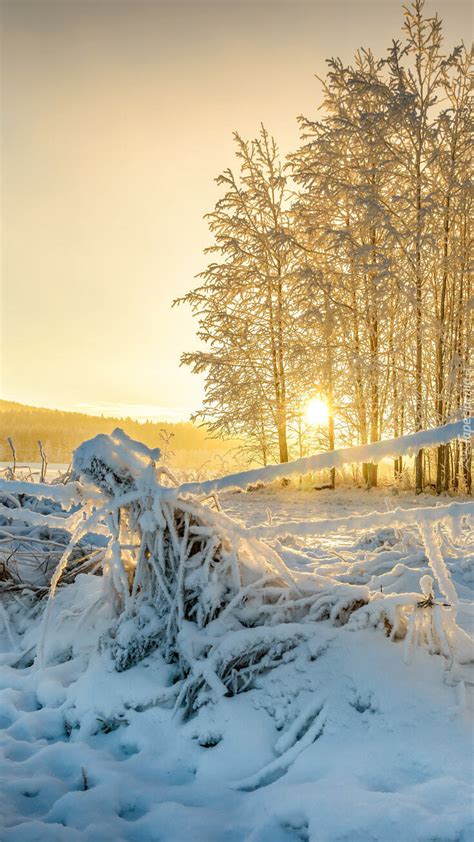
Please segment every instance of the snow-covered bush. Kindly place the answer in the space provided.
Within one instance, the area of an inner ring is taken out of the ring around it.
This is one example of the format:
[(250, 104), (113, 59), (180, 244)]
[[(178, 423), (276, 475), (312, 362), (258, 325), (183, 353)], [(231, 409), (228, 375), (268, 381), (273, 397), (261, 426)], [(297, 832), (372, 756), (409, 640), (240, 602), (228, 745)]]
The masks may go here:
[[(268, 544), (246, 535), (242, 526), (220, 512), (215, 496), (199, 499), (175, 487), (169, 470), (154, 463), (159, 454), (127, 439), (117, 430), (111, 437), (101, 436), (83, 444), (74, 454), (73, 471), (79, 479), (95, 486), (105, 497), (103, 505), (91, 512), (75, 531), (75, 541), (101, 519), (107, 524), (110, 537), (102, 568), (109, 583), (108, 591), (117, 618), (100, 640), (100, 650), (109, 650), (118, 671), (125, 670), (157, 648), (168, 663), (174, 664), (178, 704), (183, 703), (188, 710), (208, 699), (210, 693), (236, 693), (251, 686), (254, 676), (286, 658), (308, 632), (301, 624), (329, 617), (334, 623), (346, 622), (352, 611), (368, 601), (369, 593), (366, 587), (342, 584), (292, 572)], [(65, 553), (52, 580), (53, 595), (67, 561)]]

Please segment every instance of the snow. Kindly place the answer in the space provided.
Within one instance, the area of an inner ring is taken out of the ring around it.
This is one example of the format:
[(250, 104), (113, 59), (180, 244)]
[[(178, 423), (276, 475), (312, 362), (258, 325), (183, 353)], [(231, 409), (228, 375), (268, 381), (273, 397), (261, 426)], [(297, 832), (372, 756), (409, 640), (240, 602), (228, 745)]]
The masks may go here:
[(6, 489), (12, 494), (19, 494), (30, 495), (34, 492), (35, 496), (52, 500), (66, 506), (81, 502), (84, 498), (98, 498), (99, 495), (96, 489), (90, 485), (85, 485), (78, 482), (70, 482), (66, 484), (33, 483), (25, 481), (9, 480), (6, 486), (2, 482), (2, 489), (0, 496), (3, 498)]
[(124, 490), (128, 487), (133, 487), (134, 481), (148, 464), (159, 460), (161, 453), (159, 448), (150, 449), (142, 443), (132, 439), (120, 428), (116, 428), (111, 435), (100, 434), (82, 443), (73, 453), (73, 472), (86, 482), (92, 478), (96, 484), (98, 473), (98, 466), (102, 466), (101, 488), (108, 493), (114, 493), (119, 486)]
[[(40, 670), (31, 661), (41, 632), (37, 605), (32, 599), (27, 611), (16, 602), (9, 603), (1, 632), (0, 681), (2, 842), (86, 842), (184, 842), (220, 842), (224, 840), (262, 842), (353, 842), (409, 840), (416, 842), (468, 842), (473, 836), (472, 663), (449, 665), (447, 658), (416, 645), (405, 662), (403, 641), (390, 640), (380, 628), (373, 628), (380, 606), (387, 600), (393, 611), (427, 593), (427, 576), (434, 573), (418, 528), (420, 498), (398, 494), (396, 516), (386, 510), (395, 500), (385, 492), (338, 491), (317, 493), (264, 489), (255, 493), (223, 495), (223, 523), (250, 527), (259, 536), (270, 511), (274, 534), (265, 533), (304, 592), (305, 582), (329, 583), (337, 593), (350, 583), (379, 596), (354, 613), (347, 625), (334, 625), (330, 619), (260, 629), (261, 635), (300, 633), (300, 645), (279, 666), (259, 676), (251, 690), (229, 698), (220, 692), (186, 721), (176, 709), (171, 670), (157, 650), (124, 672), (116, 672), (110, 652), (95, 645), (111, 623), (105, 577), (79, 574), (74, 583), (59, 589), (51, 605), (44, 666)], [(466, 501), (436, 505), (436, 499), (424, 496), (422, 508), (430, 513), (426, 528), (441, 524), (428, 556), (440, 554), (446, 570), (436, 567), (435, 598), (454, 585), (458, 607), (457, 619), (466, 635), (473, 633), (474, 548), (471, 509)], [(285, 538), (289, 524), (314, 521), (334, 529), (299, 531)], [(213, 658), (237, 639), (223, 636)], [(186, 646), (197, 644), (190, 628)]]

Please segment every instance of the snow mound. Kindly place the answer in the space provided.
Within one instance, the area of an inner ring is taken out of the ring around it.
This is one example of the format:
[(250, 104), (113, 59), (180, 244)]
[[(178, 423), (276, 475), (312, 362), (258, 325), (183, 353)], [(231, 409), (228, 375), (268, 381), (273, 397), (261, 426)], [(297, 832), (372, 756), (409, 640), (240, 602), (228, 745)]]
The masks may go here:
[(120, 428), (116, 428), (111, 435), (101, 434), (83, 443), (73, 452), (73, 473), (82, 480), (90, 481), (101, 489), (112, 494), (134, 487), (135, 480), (139, 477), (147, 465), (160, 459), (161, 452), (159, 448), (151, 449), (142, 443), (132, 439)]

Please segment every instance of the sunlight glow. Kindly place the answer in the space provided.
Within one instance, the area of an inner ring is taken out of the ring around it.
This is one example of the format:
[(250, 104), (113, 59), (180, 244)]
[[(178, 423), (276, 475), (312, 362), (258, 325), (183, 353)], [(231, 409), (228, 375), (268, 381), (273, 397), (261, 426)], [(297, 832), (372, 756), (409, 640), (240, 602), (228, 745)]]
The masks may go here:
[(321, 397), (315, 397), (308, 401), (305, 410), (305, 416), (307, 423), (313, 426), (324, 426), (328, 423), (329, 415), (329, 408), (326, 400)]

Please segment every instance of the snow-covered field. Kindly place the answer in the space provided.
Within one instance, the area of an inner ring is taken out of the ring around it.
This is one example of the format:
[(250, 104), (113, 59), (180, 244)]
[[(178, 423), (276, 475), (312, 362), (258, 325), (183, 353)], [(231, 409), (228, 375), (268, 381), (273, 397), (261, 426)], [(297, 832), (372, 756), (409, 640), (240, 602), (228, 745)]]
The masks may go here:
[[(295, 656), (257, 678), (252, 690), (205, 705), (186, 721), (167, 703), (162, 689), (169, 685), (170, 669), (157, 650), (125, 672), (116, 672), (108, 651), (97, 651), (96, 642), (110, 619), (100, 607), (104, 579), (83, 574), (56, 595), (51, 623), (56, 633), (48, 639), (46, 665), (41, 670), (31, 663), (39, 632), (38, 607), (32, 600), (28, 615), (20, 603), (2, 609), (0, 678), (2, 842), (75, 842), (186, 842), (297, 842), (399, 842), (467, 842), (474, 838), (473, 796), (472, 665), (450, 667), (446, 658), (415, 645), (407, 660), (404, 641), (394, 641), (355, 613), (348, 625), (336, 626), (328, 619), (311, 625)], [(376, 530), (327, 534), (323, 539), (291, 538), (277, 546), (289, 568), (314, 572), (339, 581), (366, 585), (385, 594), (420, 590), (419, 580), (427, 571), (427, 561), (416, 526), (399, 531), (386, 527)], [(447, 502), (443, 499), (357, 490), (310, 492), (285, 489), (221, 495), (223, 510), (248, 525), (317, 519)], [(472, 533), (466, 526), (453, 540), (445, 534), (442, 551), (459, 596), (458, 623), (473, 635), (474, 545)]]

